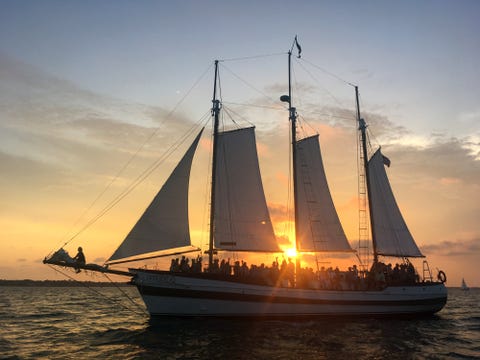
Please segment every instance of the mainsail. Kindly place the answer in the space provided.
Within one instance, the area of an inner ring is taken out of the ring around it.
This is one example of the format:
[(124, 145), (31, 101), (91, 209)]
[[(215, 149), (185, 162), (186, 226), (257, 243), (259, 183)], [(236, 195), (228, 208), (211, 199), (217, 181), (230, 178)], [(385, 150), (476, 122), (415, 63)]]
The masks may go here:
[(236, 251), (276, 252), (280, 250), (277, 244), (266, 202), (260, 173), (255, 138), (254, 127), (235, 130), (218, 133), (217, 165), (215, 188), (216, 194), (215, 199), (214, 244), (217, 249)]
[(297, 242), (300, 251), (324, 252), (345, 251), (352, 251), (342, 227), (330, 193), (323, 165), (320, 149), (318, 135), (305, 138), (296, 142), (296, 161), (297, 167), (296, 176), (297, 192), (298, 234), (299, 238)]
[(368, 162), (370, 199), (371, 212), (373, 219), (373, 229), (375, 234), (376, 244), (376, 250), (379, 255), (403, 257), (423, 257), (412, 236), (402, 216), (395, 199), (384, 167), (383, 156), (379, 148)]
[(179, 163), (158, 193), (122, 243), (109, 259), (108, 262), (148, 253), (184, 247), (191, 246), (188, 217), (188, 194), (190, 173), (192, 161), (201, 135), (204, 129), (202, 129)]

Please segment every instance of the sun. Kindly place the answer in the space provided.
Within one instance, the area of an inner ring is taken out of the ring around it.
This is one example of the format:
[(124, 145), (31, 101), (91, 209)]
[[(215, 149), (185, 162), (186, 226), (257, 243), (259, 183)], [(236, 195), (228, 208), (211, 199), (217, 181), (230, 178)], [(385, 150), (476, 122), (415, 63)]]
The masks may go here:
[(286, 255), (286, 256), (290, 258), (295, 257), (297, 256), (297, 252), (295, 248), (287, 248), (289, 249), (285, 249), (284, 252)]

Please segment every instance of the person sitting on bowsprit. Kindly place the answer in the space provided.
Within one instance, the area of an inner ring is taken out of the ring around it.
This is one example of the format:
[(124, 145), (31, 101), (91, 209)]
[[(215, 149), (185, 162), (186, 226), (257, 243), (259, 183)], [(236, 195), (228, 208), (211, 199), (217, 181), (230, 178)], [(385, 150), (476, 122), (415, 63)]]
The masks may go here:
[[(85, 255), (84, 255), (82, 247), (78, 247), (78, 252), (77, 254), (73, 259), (77, 265), (85, 265), (86, 263)], [(78, 273), (81, 271), (80, 268), (76, 267), (76, 273)]]

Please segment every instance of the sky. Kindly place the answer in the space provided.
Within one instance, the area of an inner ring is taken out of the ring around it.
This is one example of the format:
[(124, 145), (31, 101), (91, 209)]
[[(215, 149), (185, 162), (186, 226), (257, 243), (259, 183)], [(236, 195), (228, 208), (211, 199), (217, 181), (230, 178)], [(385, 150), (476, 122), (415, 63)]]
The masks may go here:
[[(145, 180), (109, 212), (69, 242), (110, 201), (178, 141), (182, 132), (205, 119), (211, 106), (214, 59), (238, 59), (220, 62), (221, 94), (225, 111), (237, 121), (255, 124), (264, 186), (277, 236), (285, 232), (288, 175), (288, 115), (277, 99), (287, 91), (286, 55), (296, 34), (302, 47), (302, 59), (294, 60), (294, 101), (307, 132), (318, 131), (331, 192), (346, 233), (354, 247), (358, 234), (355, 121), (354, 92), (348, 82), (360, 86), (361, 112), (369, 124), (373, 140), (392, 161), (388, 174), (407, 224), (435, 274), (438, 268), (447, 272), (449, 286), (458, 286), (463, 276), (470, 286), (480, 286), (477, 268), (480, 255), (480, 109), (478, 84), (480, 80), (480, 3), (476, 1), (220, 1), (14, 1), (0, 1), (0, 279), (64, 279), (63, 275), (42, 264), (42, 259), (68, 241), (66, 248), (73, 256), (78, 245), (84, 246), (88, 262), (104, 262), (121, 242), (188, 146), (188, 139)], [(202, 246), (205, 242), (205, 195), (191, 200), (191, 238)], [(191, 194), (206, 193), (208, 166), (193, 166), (193, 178), (201, 181), (192, 186)], [(210, 156), (208, 135), (201, 140), (197, 158), (205, 163)]]

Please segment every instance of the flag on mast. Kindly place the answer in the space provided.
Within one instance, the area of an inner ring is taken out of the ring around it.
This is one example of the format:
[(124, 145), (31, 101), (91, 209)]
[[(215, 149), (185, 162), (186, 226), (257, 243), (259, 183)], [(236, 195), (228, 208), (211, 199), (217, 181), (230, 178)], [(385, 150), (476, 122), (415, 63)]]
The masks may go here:
[(301, 58), (301, 51), (302, 51), (301, 47), (298, 42), (297, 37), (296, 35), (295, 38), (294, 42), (297, 48), (298, 52), (297, 58)]
[(390, 159), (385, 156), (382, 153), (382, 157), (384, 165), (387, 165), (385, 166), (390, 167), (391, 163)]

